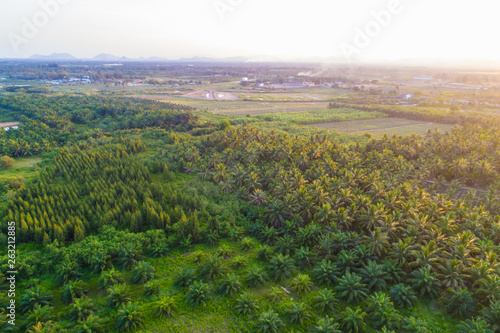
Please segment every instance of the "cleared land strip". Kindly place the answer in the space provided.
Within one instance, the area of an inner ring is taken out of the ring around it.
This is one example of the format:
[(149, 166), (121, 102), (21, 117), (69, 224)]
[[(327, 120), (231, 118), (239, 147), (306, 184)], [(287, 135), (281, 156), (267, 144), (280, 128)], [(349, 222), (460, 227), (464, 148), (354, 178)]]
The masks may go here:
[(450, 129), (454, 126), (434, 123), (397, 118), (378, 118), (380, 119), (362, 120), (357, 120), (341, 122), (319, 123), (306, 125), (320, 128), (337, 130), (346, 133), (370, 133), (378, 135), (383, 135), (383, 133), (404, 135), (413, 133), (418, 134), (424, 134), (429, 129), (433, 129), (437, 127), (440, 131), (445, 131)]

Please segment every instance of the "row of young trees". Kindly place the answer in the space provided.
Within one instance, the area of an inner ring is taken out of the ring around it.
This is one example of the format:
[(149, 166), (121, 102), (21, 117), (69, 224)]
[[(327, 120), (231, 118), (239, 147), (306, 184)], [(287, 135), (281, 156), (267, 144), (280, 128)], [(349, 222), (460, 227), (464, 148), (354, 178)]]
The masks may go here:
[[(96, 151), (81, 150), (76, 146), (65, 148), (56, 156), (52, 165), (40, 171), (35, 182), (18, 190), (15, 197), (8, 201), (8, 207), (3, 215), (4, 220), (16, 221), (19, 231), (18, 236), (21, 241), (28, 242), (32, 241), (50, 243), (55, 239), (61, 242), (67, 240), (80, 240), (101, 225), (113, 223), (120, 224), (135, 230), (141, 230), (143, 226), (141, 208), (145, 215), (150, 207), (148, 199), (153, 197), (146, 181), (150, 178), (148, 170), (134, 162), (128, 155), (145, 151), (145, 145), (139, 140), (124, 141), (122, 145), (115, 145), (115, 150), (107, 145)], [(168, 218), (163, 215), (158, 215), (159, 220)]]

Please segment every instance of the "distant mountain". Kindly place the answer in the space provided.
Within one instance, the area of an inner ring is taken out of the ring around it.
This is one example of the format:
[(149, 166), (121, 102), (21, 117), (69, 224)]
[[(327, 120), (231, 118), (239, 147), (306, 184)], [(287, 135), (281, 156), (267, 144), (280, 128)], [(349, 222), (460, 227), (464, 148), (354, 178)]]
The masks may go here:
[(236, 63), (241, 62), (247, 62), (249, 58), (239, 57), (215, 58), (207, 57), (198, 57), (182, 58), (175, 60), (159, 57), (149, 57), (129, 58), (125, 56), (120, 57), (112, 54), (102, 53), (91, 58), (77, 58), (67, 53), (54, 53), (50, 55), (45, 55), (35, 54), (28, 58), (31, 60), (80, 60), (87, 61), (110, 62), (187, 62), (210, 63), (217, 63), (232, 62)]
[(175, 61), (180, 62), (243, 62), (247, 61), (247, 58), (241, 57), (236, 57), (220, 58), (200, 57), (192, 57), (190, 58), (182, 58)]
[(126, 57), (120, 57), (114, 55), (103, 53), (102, 53), (88, 60), (101, 61), (122, 61), (124, 60), (122, 59)]
[(45, 55), (35, 54), (28, 58), (30, 59), (37, 60), (77, 60), (77, 58), (67, 53), (53, 53), (49, 55)]

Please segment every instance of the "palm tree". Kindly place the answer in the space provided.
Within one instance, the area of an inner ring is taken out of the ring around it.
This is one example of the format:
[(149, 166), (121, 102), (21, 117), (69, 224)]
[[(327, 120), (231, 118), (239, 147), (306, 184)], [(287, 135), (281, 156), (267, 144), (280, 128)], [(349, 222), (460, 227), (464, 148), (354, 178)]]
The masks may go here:
[(296, 263), (299, 268), (299, 269), (303, 270), (311, 268), (314, 265), (315, 261), (315, 255), (313, 251), (312, 251), (307, 247), (301, 247), (300, 249), (296, 251), (294, 258)]
[(406, 274), (397, 263), (391, 260), (386, 260), (382, 262), (385, 267), (385, 269), (389, 278), (388, 281), (390, 283), (397, 283), (402, 282), (406, 275)]
[(155, 296), (159, 294), (160, 290), (160, 286), (158, 282), (156, 281), (148, 281), (144, 286), (144, 295), (147, 297)]
[(241, 248), (243, 251), (247, 251), (253, 248), (254, 245), (253, 244), (250, 238), (246, 237), (242, 239), (240, 245), (241, 243)]
[(411, 260), (412, 256), (413, 256), (412, 252), (415, 246), (414, 241), (409, 237), (405, 237), (407, 238), (397, 241), (399, 242), (392, 243), (392, 248), (389, 252), (389, 259), (396, 260), (398, 264), (402, 267), (406, 267)]
[(313, 303), (315, 308), (316, 308), (323, 313), (326, 312), (333, 312), (339, 303), (334, 292), (332, 290), (328, 289), (324, 288), (326, 289), (320, 289), (317, 294), (313, 297)]
[(479, 286), (476, 293), (483, 301), (483, 303), (494, 302), (500, 299), (500, 276), (492, 274), (486, 277), (481, 279), (476, 282)]
[(71, 280), (77, 279), (82, 276), (79, 265), (75, 262), (67, 260), (65, 260), (57, 269), (57, 276), (56, 278), (58, 283), (63, 284), (68, 282)]
[(273, 286), (269, 289), (268, 297), (271, 302), (277, 303), (275, 302), (280, 302), (283, 300), (285, 293), (285, 291), (281, 288), (283, 287)]
[(369, 297), (366, 302), (366, 311), (370, 318), (375, 328), (379, 328), (385, 326), (391, 326), (396, 316), (396, 312), (394, 306), (392, 302), (386, 293), (382, 292), (376, 292)]
[(207, 279), (213, 279), (218, 277), (223, 274), (224, 270), (221, 258), (217, 256), (212, 256), (208, 258), (207, 258), (199, 268), (199, 274)]
[(91, 298), (85, 297), (75, 299), (73, 304), (71, 304), (69, 313), (67, 318), (71, 321), (85, 321), (89, 316), (94, 314), (98, 309), (94, 302)]
[(403, 308), (408, 307), (412, 307), (417, 300), (417, 298), (411, 287), (407, 286), (403, 283), (399, 283), (390, 289), (390, 296), (393, 301), (398, 305)]
[(62, 290), (61, 297), (63, 301), (63, 303), (67, 305), (71, 303), (77, 298), (83, 297), (88, 291), (87, 284), (80, 280), (76, 280), (78, 281), (71, 281), (67, 284), (64, 285)]
[(309, 308), (306, 303), (300, 302), (298, 303), (293, 303), (290, 307), (288, 311), (290, 315), (290, 321), (293, 323), (302, 325), (303, 323), (311, 318), (311, 314), (310, 313)]
[(387, 282), (390, 278), (386, 271), (384, 265), (378, 264), (374, 261), (370, 260), (368, 264), (364, 265), (360, 272), (361, 276), (363, 277), (363, 281), (367, 286), (369, 290), (379, 291), (382, 290), (387, 290)]
[(287, 212), (286, 207), (281, 200), (277, 199), (271, 199), (270, 201), (266, 202), (265, 209), (267, 215), (268, 225), (278, 228), (284, 223), (289, 214)]
[(483, 320), (480, 318), (477, 318), (473, 319), (468, 319), (460, 323), (456, 328), (457, 329), (456, 333), (494, 333), (494, 332), (490, 327), (487, 322)]
[(426, 322), (423, 320), (410, 316), (411, 317), (405, 317), (401, 325), (401, 329), (405, 332), (426, 333), (430, 333), (426, 326)]
[(300, 295), (302, 293), (310, 292), (311, 288), (314, 286), (310, 278), (307, 274), (298, 274), (290, 283), (292, 290), (298, 294), (296, 295)]
[(430, 267), (426, 267), (422, 267), (417, 270), (412, 272), (411, 277), (407, 282), (411, 283), (413, 288), (418, 292), (421, 297), (428, 296), (437, 296), (437, 291), (439, 287), (439, 280), (435, 276), (430, 270)]
[(165, 296), (161, 298), (155, 303), (155, 316), (162, 317), (162, 318), (167, 317), (171, 317), (173, 314), (176, 308), (174, 299), (173, 298), (168, 296)]
[(108, 295), (106, 299), (106, 306), (111, 307), (118, 307), (125, 304), (129, 303), (131, 301), (131, 297), (129, 293), (128, 287), (124, 284), (114, 284), (113, 286), (108, 289)]
[(101, 272), (104, 270), (109, 263), (111, 256), (106, 253), (98, 253), (100, 254), (95, 254), (91, 259), (91, 269), (93, 273)]
[(134, 268), (131, 277), (133, 283), (136, 284), (144, 284), (153, 279), (154, 279), (155, 275), (155, 269), (150, 263), (142, 261)]
[(195, 271), (191, 268), (186, 266), (179, 271), (175, 277), (173, 285), (178, 288), (184, 288), (188, 287), (195, 281), (196, 277)]
[(257, 255), (257, 259), (264, 261), (268, 261), (273, 256), (274, 252), (273, 248), (266, 245), (261, 245), (257, 250), (256, 257)]
[(380, 256), (386, 252), (389, 245), (389, 238), (387, 234), (378, 228), (370, 232), (369, 236), (365, 236), (364, 238), (366, 242), (367, 246), (372, 253), (378, 256)]
[(238, 314), (247, 315), (251, 314), (258, 310), (260, 308), (259, 307), (256, 301), (250, 293), (246, 292), (244, 292), (236, 301), (235, 309)]
[(336, 282), (339, 271), (337, 265), (329, 260), (323, 260), (317, 264), (313, 271), (313, 276), (319, 284), (330, 286), (334, 286), (335, 282)]
[(118, 256), (118, 265), (120, 269), (130, 270), (131, 269), (141, 261), (145, 258), (140, 254), (138, 250), (131, 246), (127, 246), (123, 248), (122, 249)]
[(473, 298), (472, 293), (466, 289), (460, 288), (458, 290), (448, 289), (448, 293), (447, 297), (443, 299), (446, 305), (446, 311), (456, 317), (463, 318), (467, 318), (473, 316), (477, 309), (476, 301)]
[(37, 306), (51, 306), (53, 297), (50, 293), (46, 292), (42, 287), (36, 286), (24, 292), (19, 303), (19, 309), (21, 314), (24, 314), (32, 310)]
[(217, 254), (217, 255), (225, 259), (227, 259), (232, 256), (232, 252), (228, 245), (223, 245), (218, 249)]
[(488, 307), (484, 307), (481, 312), (480, 318), (484, 319), (491, 327), (495, 332), (499, 331), (500, 329), (500, 301), (495, 301), (497, 302), (491, 303)]
[(464, 279), (469, 277), (464, 273), (465, 269), (461, 263), (458, 259), (452, 259), (450, 260), (446, 260), (443, 264), (439, 266), (440, 274), (438, 274), (439, 279), (444, 287), (448, 288), (457, 289), (460, 287), (465, 287), (465, 283)]
[(293, 238), (289, 235), (285, 235), (285, 236), (278, 238), (278, 239), (275, 246), (275, 250), (280, 253), (284, 255), (292, 255), (295, 251), (296, 246)]
[(367, 297), (368, 290), (365, 285), (362, 281), (362, 278), (355, 273), (350, 273), (348, 270), (343, 277), (338, 280), (338, 284), (335, 288), (339, 293), (339, 297), (345, 299), (349, 302), (358, 302), (362, 300)]
[(278, 281), (284, 280), (290, 277), (295, 270), (294, 264), (292, 259), (288, 256), (283, 256), (283, 254), (278, 254), (271, 258), (270, 263), (268, 267), (270, 277)]
[(22, 324), (22, 329), (28, 329), (40, 322), (44, 323), (51, 320), (54, 316), (52, 312), (54, 311), (53, 307), (49, 306), (44, 306), (36, 305), (32, 310), (28, 312), (28, 315), (26, 321)]
[(99, 288), (102, 290), (106, 290), (110, 287), (116, 284), (120, 283), (124, 283), (125, 281), (119, 271), (115, 271), (114, 268), (113, 268), (108, 271), (103, 271), (100, 276), (98, 282)]
[(348, 333), (360, 333), (365, 332), (366, 328), (366, 324), (364, 321), (367, 314), (362, 311), (360, 307), (352, 308), (347, 306), (343, 312), (342, 312), (340, 320), (342, 331)]
[(219, 289), (219, 293), (224, 296), (233, 296), (240, 291), (242, 287), (236, 275), (232, 273), (230, 273), (223, 277), (220, 282)]
[(341, 333), (339, 324), (334, 322), (330, 317), (326, 316), (326, 317), (319, 319), (317, 323), (316, 324), (312, 326), (311, 331), (313, 333)]
[(274, 245), (278, 237), (278, 230), (275, 228), (271, 226), (266, 226), (262, 229), (261, 234), (261, 241), (268, 245)]
[(61, 328), (58, 324), (54, 323), (51, 321), (44, 322), (46, 323), (39, 322), (28, 330), (27, 333), (56, 333), (61, 332)]
[(118, 330), (129, 331), (134, 330), (140, 327), (144, 324), (145, 318), (144, 314), (140, 308), (135, 304), (131, 304), (127, 305), (123, 305), (118, 311), (116, 317), (115, 324)]
[(267, 201), (267, 196), (265, 192), (257, 188), (249, 198), (249, 203), (259, 206)]
[(272, 310), (270, 310), (260, 314), (257, 319), (256, 324), (256, 328), (258, 333), (275, 333), (279, 332), (284, 325), (280, 318), (278, 314)]
[(251, 287), (258, 287), (264, 284), (267, 280), (267, 275), (264, 269), (261, 268), (256, 266), (252, 266), (247, 273), (245, 277), (245, 282)]
[(75, 333), (103, 333), (105, 332), (103, 322), (102, 324), (102, 319), (95, 315), (90, 315), (83, 321), (79, 322), (75, 329)]
[(186, 296), (186, 300), (188, 304), (192, 306), (196, 306), (201, 305), (206, 306), (206, 302), (210, 297), (209, 292), (210, 294), (210, 289), (209, 285), (201, 281), (195, 281), (188, 289)]
[(236, 270), (242, 269), (248, 266), (248, 262), (247, 258), (241, 255), (237, 255), (239, 256), (235, 256), (231, 262), (231, 267), (235, 269)]

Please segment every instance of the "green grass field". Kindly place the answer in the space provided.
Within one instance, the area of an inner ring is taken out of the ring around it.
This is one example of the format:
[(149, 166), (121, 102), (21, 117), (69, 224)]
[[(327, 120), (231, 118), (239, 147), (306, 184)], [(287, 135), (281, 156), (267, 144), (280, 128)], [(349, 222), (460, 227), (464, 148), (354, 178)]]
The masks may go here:
[(292, 113), (288, 112), (280, 113), (276, 113), (268, 115), (258, 115), (257, 118), (269, 121), (275, 121), (290, 122), (300, 124), (322, 123), (333, 122), (342, 122), (350, 120), (363, 119), (371, 119), (383, 117), (387, 117), (384, 113), (376, 112), (368, 112), (345, 108), (338, 109), (331, 109), (315, 110), (303, 112), (298, 112)]
[(437, 128), (442, 132), (449, 130), (454, 126), (449, 125), (417, 121), (399, 118), (378, 118), (380, 119), (360, 120), (342, 122), (318, 123), (307, 125), (324, 129), (335, 130), (346, 133), (352, 133), (356, 134), (369, 133), (375, 136), (381, 136), (385, 134), (392, 135), (392, 134), (401, 135), (405, 135), (414, 134), (423, 135), (429, 130), (433, 130)]

